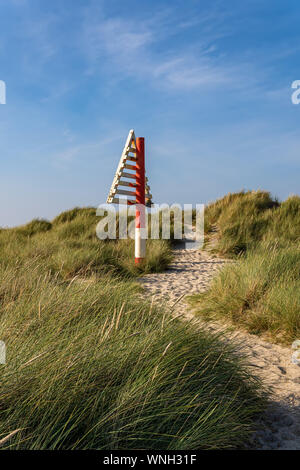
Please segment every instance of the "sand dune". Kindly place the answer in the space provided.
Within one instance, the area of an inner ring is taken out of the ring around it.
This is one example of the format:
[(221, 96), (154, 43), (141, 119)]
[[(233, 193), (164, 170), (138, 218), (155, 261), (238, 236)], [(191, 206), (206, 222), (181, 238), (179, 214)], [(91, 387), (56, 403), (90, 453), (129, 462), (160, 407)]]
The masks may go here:
[(162, 273), (146, 275), (140, 279), (147, 293), (153, 297), (156, 302), (166, 302), (173, 307), (175, 313), (196, 322), (198, 327), (207, 328), (211, 330), (225, 330), (229, 341), (233, 339), (239, 343), (241, 348), (247, 355), (249, 363), (273, 391), (272, 401), (259, 423), (260, 428), (253, 437), (252, 447), (258, 449), (295, 449), (300, 450), (300, 366), (291, 363), (292, 350), (287, 348), (269, 343), (253, 335), (239, 331), (233, 332), (223, 325), (215, 323), (204, 324), (201, 320), (194, 318), (192, 313), (185, 301), (185, 296), (206, 290), (213, 277), (224, 264), (230, 261), (219, 258), (214, 258), (204, 251), (189, 249), (179, 249), (174, 251), (175, 257), (168, 270)]

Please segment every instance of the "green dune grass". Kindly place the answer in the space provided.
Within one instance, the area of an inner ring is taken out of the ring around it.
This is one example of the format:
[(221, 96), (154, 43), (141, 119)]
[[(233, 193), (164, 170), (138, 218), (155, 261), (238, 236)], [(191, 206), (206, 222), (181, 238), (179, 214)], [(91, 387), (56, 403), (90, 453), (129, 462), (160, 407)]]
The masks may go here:
[[(143, 299), (141, 287), (134, 281), (140, 273), (161, 270), (171, 261), (170, 244), (160, 240), (148, 242), (148, 259), (139, 271), (133, 264), (133, 241), (99, 241), (95, 235), (96, 216), (93, 209), (77, 209), (60, 215), (50, 224), (43, 221), (35, 221), (21, 228), (2, 230), (0, 234), (0, 337), (7, 345), (7, 365), (0, 365), (0, 440), (3, 449), (220, 449), (243, 447), (252, 432), (255, 418), (265, 405), (265, 394), (260, 383), (251, 373), (233, 345), (229, 346), (222, 337), (199, 331), (192, 325), (175, 319), (170, 310)], [(6, 441), (6, 436), (18, 431)]]
[(236, 262), (225, 267), (215, 279), (207, 292), (194, 296), (190, 299), (196, 313), (211, 319), (216, 318), (225, 320), (247, 329), (251, 333), (262, 334), (272, 341), (288, 344), (300, 337), (300, 197), (292, 196), (280, 204), (271, 198), (268, 192), (254, 192), (231, 194), (207, 207), (206, 233), (208, 237), (213, 228), (217, 227), (219, 231), (215, 250), (223, 255), (236, 258)]

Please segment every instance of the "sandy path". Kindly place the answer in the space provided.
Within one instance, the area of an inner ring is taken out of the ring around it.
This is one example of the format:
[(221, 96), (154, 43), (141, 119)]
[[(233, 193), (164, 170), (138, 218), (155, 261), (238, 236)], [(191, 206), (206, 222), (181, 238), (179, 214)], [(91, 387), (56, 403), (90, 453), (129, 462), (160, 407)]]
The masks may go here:
[[(257, 432), (253, 438), (253, 447), (257, 449), (295, 449), (300, 450), (300, 366), (291, 363), (291, 349), (268, 343), (255, 336), (240, 331), (233, 333), (227, 332), (226, 334), (234, 337), (242, 346), (243, 351), (247, 354), (250, 364), (261, 376), (265, 384), (273, 388), (273, 398), (271, 404), (261, 419), (261, 430)], [(157, 301), (170, 303), (177, 312), (191, 319), (192, 315), (185, 302), (184, 297), (207, 289), (212, 278), (227, 261), (220, 258), (213, 258), (205, 251), (180, 249), (175, 251), (175, 258), (168, 270), (162, 273), (147, 275), (140, 279), (147, 293)], [(206, 324), (208, 328), (214, 330), (224, 328), (219, 325)], [(199, 320), (200, 326), (204, 324)]]

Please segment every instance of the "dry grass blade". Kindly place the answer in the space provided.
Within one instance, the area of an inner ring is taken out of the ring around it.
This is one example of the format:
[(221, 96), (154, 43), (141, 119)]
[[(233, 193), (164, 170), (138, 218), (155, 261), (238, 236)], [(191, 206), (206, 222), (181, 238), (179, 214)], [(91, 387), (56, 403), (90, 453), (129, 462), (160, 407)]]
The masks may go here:
[(5, 444), (14, 436), (23, 429), (17, 429), (15, 430), (2, 439), (0, 439), (0, 447), (1, 447)]

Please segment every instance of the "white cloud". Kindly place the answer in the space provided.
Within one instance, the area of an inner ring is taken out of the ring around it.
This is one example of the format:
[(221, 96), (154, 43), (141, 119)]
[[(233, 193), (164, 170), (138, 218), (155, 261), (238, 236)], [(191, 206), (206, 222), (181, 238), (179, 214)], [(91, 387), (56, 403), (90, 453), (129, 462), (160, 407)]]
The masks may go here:
[(57, 161), (66, 162), (70, 162), (74, 160), (74, 158), (78, 155), (80, 151), (80, 147), (71, 147), (73, 148), (69, 148), (55, 155), (56, 162)]
[[(166, 41), (178, 31), (182, 29), (182, 24), (176, 27), (176, 32), (165, 20), (153, 18), (140, 24), (123, 18), (95, 19), (88, 18), (84, 26), (82, 47), (89, 62), (89, 73), (95, 73), (104, 70), (115, 78), (123, 79), (127, 77), (132, 77), (149, 81), (158, 86), (170, 89), (192, 90), (218, 84), (233, 84), (239, 82), (242, 67), (235, 67), (218, 54), (215, 44), (211, 43), (212, 38), (209, 34), (208, 39), (186, 45), (182, 44), (171, 47), (172, 41)], [(183, 25), (188, 28), (188, 23)]]
[[(55, 167), (68, 169), (73, 163), (86, 161), (90, 165), (95, 160), (103, 164), (107, 164), (109, 167), (117, 165), (118, 159), (121, 154), (122, 146), (125, 142), (126, 132), (128, 133), (128, 130), (114, 126), (111, 130), (107, 129), (97, 140), (84, 141), (77, 144), (73, 143), (77, 138), (68, 127), (62, 131), (62, 136), (64, 140), (64, 150), (53, 153), (50, 159), (51, 163)], [(119, 136), (124, 136), (124, 142), (119, 142)]]

